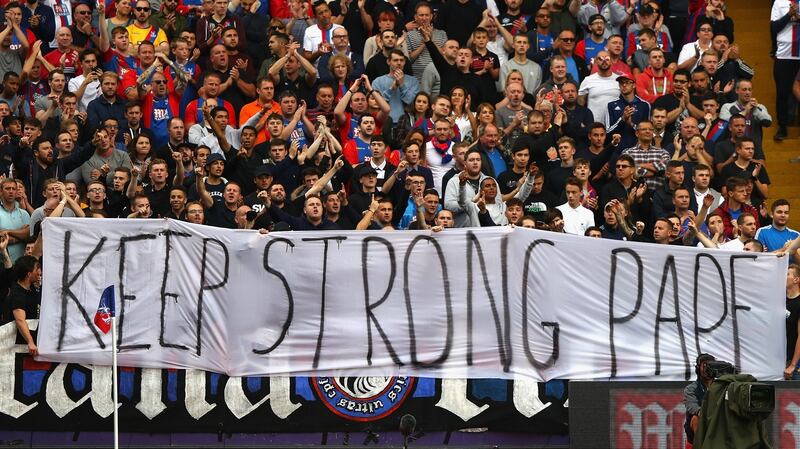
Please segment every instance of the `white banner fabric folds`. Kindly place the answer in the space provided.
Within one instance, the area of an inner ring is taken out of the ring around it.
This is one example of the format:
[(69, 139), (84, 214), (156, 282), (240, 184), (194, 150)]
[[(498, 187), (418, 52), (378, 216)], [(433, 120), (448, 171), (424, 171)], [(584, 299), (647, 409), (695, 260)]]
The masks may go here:
[(694, 376), (694, 359), (699, 352), (711, 353), (764, 380), (781, 378), (785, 360), (785, 279), (788, 260), (770, 255), (604, 240), (517, 228), (449, 229), (442, 232), (291, 232), (262, 235), (255, 231), (226, 230), (169, 220), (46, 219), (43, 294), (38, 342), (41, 360), (110, 365), (110, 337), (92, 323), (102, 291), (114, 285), (121, 366), (160, 368), (193, 368), (241, 376), (309, 375), (366, 376), (410, 375), (449, 378), (528, 378), (542, 382), (554, 378), (687, 379)]

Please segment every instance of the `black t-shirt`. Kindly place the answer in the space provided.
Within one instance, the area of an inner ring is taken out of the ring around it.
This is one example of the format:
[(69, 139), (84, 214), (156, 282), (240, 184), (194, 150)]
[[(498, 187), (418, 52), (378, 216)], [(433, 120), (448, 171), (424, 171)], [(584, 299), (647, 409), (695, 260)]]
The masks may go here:
[(238, 227), (235, 221), (235, 210), (231, 210), (222, 203), (216, 203), (207, 211), (206, 218), (206, 222), (208, 225), (222, 228), (235, 229)]
[(544, 221), (544, 216), (547, 210), (555, 208), (557, 205), (558, 199), (555, 195), (548, 191), (543, 189), (540, 193), (537, 194), (531, 193), (524, 202), (524, 214), (532, 216), (539, 221)]
[(149, 198), (151, 209), (153, 213), (163, 217), (168, 215), (171, 209), (169, 200), (170, 196), (171, 186), (168, 182), (161, 190), (155, 190), (152, 184), (145, 186), (143, 192)]
[(787, 354), (786, 358), (788, 362), (793, 358), (795, 346), (798, 336), (798, 321), (800, 318), (800, 296), (793, 298), (786, 297), (786, 343)]
[(499, 185), (499, 188), (502, 194), (507, 194), (513, 191), (516, 187), (518, 182), (524, 177), (525, 173), (517, 174), (511, 168), (502, 173), (498, 176), (497, 181)]
[[(223, 181), (216, 185), (209, 184), (207, 181), (207, 178), (203, 178), (203, 182), (205, 182), (205, 187), (207, 191), (214, 201), (214, 204), (224, 204), (224, 191), (227, 184), (227, 179), (223, 178), (219, 178)], [(193, 185), (188, 189), (189, 193), (189, 199), (192, 201), (199, 200), (199, 194), (195, 185)]]
[(31, 290), (27, 290), (15, 282), (11, 287), (7, 298), (12, 312), (12, 318), (14, 309), (23, 309), (26, 313), (26, 319), (38, 319), (41, 299), (41, 292), (31, 288)]

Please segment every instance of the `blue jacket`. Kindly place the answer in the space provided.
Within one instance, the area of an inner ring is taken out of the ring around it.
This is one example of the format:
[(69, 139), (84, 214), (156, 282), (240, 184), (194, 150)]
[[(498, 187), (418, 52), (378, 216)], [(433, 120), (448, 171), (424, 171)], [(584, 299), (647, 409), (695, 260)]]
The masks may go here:
[(618, 148), (629, 148), (635, 146), (637, 142), (635, 134), (635, 129), (623, 120), (624, 109), (628, 106), (633, 106), (636, 110), (631, 118), (634, 126), (644, 120), (649, 120), (651, 108), (649, 103), (635, 95), (633, 101), (629, 102), (620, 95), (620, 98), (608, 104), (607, 131), (608, 135), (621, 134), (622, 138)]

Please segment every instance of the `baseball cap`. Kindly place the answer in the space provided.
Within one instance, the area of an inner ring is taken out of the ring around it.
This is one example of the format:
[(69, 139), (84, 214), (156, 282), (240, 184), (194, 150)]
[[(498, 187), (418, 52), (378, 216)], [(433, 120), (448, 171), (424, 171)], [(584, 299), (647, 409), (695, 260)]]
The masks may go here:
[(207, 158), (205, 165), (206, 166), (207, 166), (216, 161), (221, 161), (225, 162), (225, 159), (222, 154), (216, 153), (211, 153)]
[(272, 170), (270, 166), (266, 165), (262, 165), (254, 169), (253, 172), (254, 177), (256, 177), (264, 175), (273, 176)]

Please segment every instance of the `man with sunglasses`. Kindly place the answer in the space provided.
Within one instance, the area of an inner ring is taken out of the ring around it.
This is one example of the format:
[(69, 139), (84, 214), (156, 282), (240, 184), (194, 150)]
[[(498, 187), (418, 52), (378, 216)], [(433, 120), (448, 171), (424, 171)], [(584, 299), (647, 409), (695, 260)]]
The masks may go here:
[(667, 110), (667, 114), (666, 125), (668, 130), (673, 133), (677, 133), (680, 127), (680, 122), (685, 118), (689, 116), (690, 95), (689, 90), (689, 83), (690, 75), (688, 71), (683, 69), (677, 69), (673, 75), (673, 89), (671, 93), (657, 98), (652, 105), (654, 109), (658, 108)]
[(179, 117), (179, 110), (180, 95), (171, 79), (161, 72), (157, 72), (152, 75), (150, 88), (146, 89), (143, 83), (139, 84), (140, 94), (142, 101), (142, 107), (144, 127), (150, 129), (155, 140), (151, 145), (155, 148), (160, 148), (169, 142), (168, 124), (172, 118)]
[(148, 0), (139, 0), (135, 2), (134, 13), (134, 22), (127, 27), (129, 34), (130, 42), (137, 47), (143, 42), (151, 42), (161, 53), (168, 54), (170, 50), (166, 34), (163, 29), (149, 23), (152, 11)]
[(80, 49), (89, 47), (90, 43), (95, 47), (99, 46), (98, 36), (92, 26), (92, 11), (88, 4), (84, 3), (77, 3), (73, 11), (73, 24), (69, 27), (73, 38), (73, 44), (76, 48)]
[(574, 53), (576, 42), (576, 34), (572, 30), (566, 29), (561, 31), (554, 42), (553, 47), (544, 52), (536, 53), (534, 61), (543, 64), (547, 63), (545, 73), (549, 72), (549, 64), (552, 63), (552, 57), (556, 55), (563, 57), (567, 65), (567, 72), (573, 80), (579, 83), (589, 75), (589, 68), (584, 59)]
[(607, 106), (609, 102), (614, 101), (619, 98), (620, 89), (616, 78), (618, 77), (611, 71), (611, 56), (607, 51), (603, 50), (596, 55), (595, 62), (598, 68), (597, 72), (585, 78), (581, 84), (578, 92), (579, 96), (579, 103), (588, 107), (592, 112), (594, 120), (601, 123), (606, 123), (606, 118), (608, 113)]

